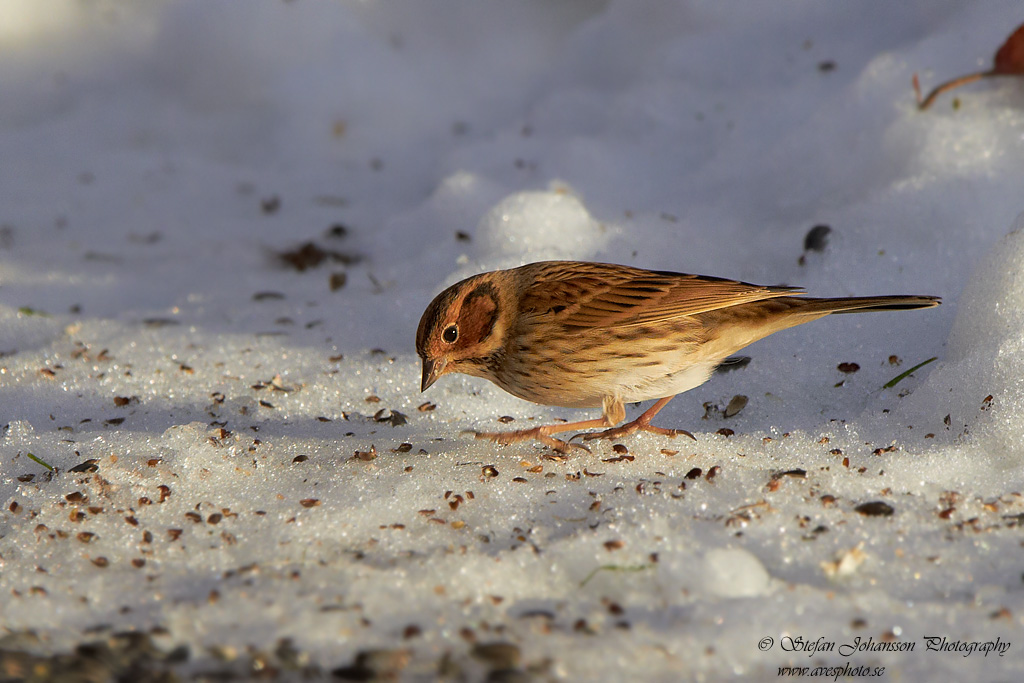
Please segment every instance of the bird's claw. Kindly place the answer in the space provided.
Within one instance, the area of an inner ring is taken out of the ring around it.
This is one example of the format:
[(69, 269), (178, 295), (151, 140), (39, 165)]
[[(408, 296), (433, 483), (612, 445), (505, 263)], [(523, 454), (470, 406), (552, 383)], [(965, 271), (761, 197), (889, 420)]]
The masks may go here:
[(594, 433), (583, 433), (575, 435), (571, 438), (575, 439), (578, 435), (582, 437), (584, 441), (589, 441), (597, 439), (613, 439), (623, 437), (638, 431), (644, 431), (673, 438), (679, 435), (685, 435), (696, 441), (696, 437), (691, 432), (681, 429), (669, 429), (657, 427), (647, 424), (633, 422), (622, 426), (601, 431)]
[(551, 440), (563, 444), (564, 450), (560, 450), (561, 453), (568, 453), (569, 448), (577, 448), (589, 453), (593, 453), (589, 448), (582, 444), (577, 443), (573, 443), (573, 439), (580, 435), (575, 435), (568, 440), (560, 441), (562, 440), (553, 439)]

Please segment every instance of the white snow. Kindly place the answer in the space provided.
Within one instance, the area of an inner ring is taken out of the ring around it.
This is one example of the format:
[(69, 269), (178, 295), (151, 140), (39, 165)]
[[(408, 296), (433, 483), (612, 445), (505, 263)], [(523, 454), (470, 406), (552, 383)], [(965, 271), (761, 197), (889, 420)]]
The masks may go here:
[[(162, 652), (188, 647), (180, 675), (254, 671), (264, 659), (284, 677), (311, 677), (354, 664), (416, 680), (482, 678), (513, 667), (543, 680), (775, 680), (781, 666), (885, 667), (880, 680), (1020, 680), (1024, 673), (1021, 537), (1024, 497), (1024, 80), (1004, 77), (972, 84), (917, 112), (910, 83), (916, 71), (924, 87), (989, 65), (996, 48), (1024, 19), (1019, 3), (727, 3), (671, 0), (358, 2), (175, 0), (148, 3), (6, 0), (0, 10), (0, 605), (0, 649), (52, 655), (124, 630), (150, 634)], [(673, 400), (655, 422), (693, 431), (698, 441), (636, 435), (560, 459), (535, 443), (499, 447), (464, 434), (597, 416), (522, 402), (483, 380), (447, 375), (421, 396), (413, 336), (422, 310), (442, 287), (475, 272), (549, 258), (579, 258), (805, 287), (811, 295), (928, 294), (944, 297), (937, 310), (838, 316), (785, 332), (750, 347), (751, 362)], [(1004, 653), (927, 650), (928, 637), (1011, 644)], [(299, 272), (279, 257), (312, 241), (326, 260)], [(913, 652), (842, 651), (858, 639), (916, 644)], [(832, 228), (825, 251), (803, 253), (804, 234), (820, 223)], [(750, 398), (737, 416), (722, 416), (734, 395)], [(889, 379), (936, 356), (890, 389)], [(801, 649), (821, 638), (835, 648)]]
[(476, 232), (479, 241), (478, 258), (482, 260), (495, 256), (511, 258), (514, 265), (521, 265), (523, 259), (537, 260), (592, 256), (600, 252), (610, 237), (608, 228), (596, 222), (578, 198), (569, 194), (567, 188), (557, 188), (553, 191), (517, 193), (502, 200), (483, 217)]

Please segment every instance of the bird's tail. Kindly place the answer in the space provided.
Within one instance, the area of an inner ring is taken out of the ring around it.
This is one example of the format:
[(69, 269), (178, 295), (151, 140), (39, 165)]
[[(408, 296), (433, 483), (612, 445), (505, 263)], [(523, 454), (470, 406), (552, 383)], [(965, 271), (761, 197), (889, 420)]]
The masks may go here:
[(920, 309), (938, 306), (941, 302), (941, 298), (932, 296), (898, 295), (839, 298), (824, 298), (816, 299), (799, 297), (802, 304), (797, 311), (802, 314), (827, 314)]
[(931, 296), (892, 295), (886, 296), (839, 298), (808, 298), (796, 296), (774, 297), (759, 301), (732, 306), (701, 314), (706, 329), (720, 332), (709, 337), (702, 349), (710, 358), (724, 359), (750, 344), (775, 332), (806, 323), (831, 314), (878, 311), (909, 310), (933, 307), (940, 304), (940, 298)]

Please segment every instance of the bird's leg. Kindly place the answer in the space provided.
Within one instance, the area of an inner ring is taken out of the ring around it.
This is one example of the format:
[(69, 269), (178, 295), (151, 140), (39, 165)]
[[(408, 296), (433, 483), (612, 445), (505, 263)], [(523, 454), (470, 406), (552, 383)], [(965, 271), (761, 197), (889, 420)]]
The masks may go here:
[(567, 453), (571, 446), (589, 451), (585, 446), (571, 443), (572, 439), (565, 441), (554, 438), (550, 435), (562, 432), (611, 427), (624, 419), (625, 411), (622, 401), (609, 397), (603, 401), (603, 416), (599, 418), (575, 422), (548, 425), (527, 429), (508, 432), (475, 432), (476, 439), (487, 439), (505, 445), (525, 440), (535, 439), (554, 449), (558, 453)]
[(696, 440), (692, 433), (686, 430), (678, 430), (656, 427), (650, 424), (651, 420), (674, 396), (669, 396), (660, 399), (646, 411), (636, 419), (624, 425), (592, 434), (583, 435), (584, 440), (619, 438), (638, 431), (645, 431), (672, 437), (682, 434)]

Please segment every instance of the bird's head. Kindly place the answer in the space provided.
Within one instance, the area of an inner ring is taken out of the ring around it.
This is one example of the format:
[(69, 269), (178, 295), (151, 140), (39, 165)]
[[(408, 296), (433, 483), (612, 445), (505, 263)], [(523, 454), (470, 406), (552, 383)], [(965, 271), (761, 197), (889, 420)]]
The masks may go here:
[(419, 323), (416, 339), (416, 350), (422, 361), (421, 391), (425, 390), (444, 374), (456, 372), (488, 378), (487, 359), (502, 347), (507, 325), (504, 321), (509, 313), (500, 293), (501, 283), (496, 280), (495, 273), (486, 273), (463, 280), (440, 293), (427, 307)]

